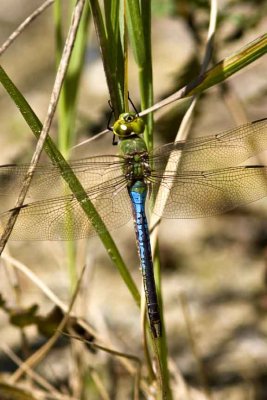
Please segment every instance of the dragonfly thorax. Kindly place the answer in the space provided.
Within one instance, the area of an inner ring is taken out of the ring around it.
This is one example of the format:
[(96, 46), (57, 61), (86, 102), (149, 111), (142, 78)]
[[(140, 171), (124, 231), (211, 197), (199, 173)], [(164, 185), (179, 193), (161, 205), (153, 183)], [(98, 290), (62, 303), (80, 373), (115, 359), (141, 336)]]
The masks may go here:
[(151, 170), (149, 162), (149, 158), (147, 149), (146, 145), (144, 141), (141, 137), (135, 137), (133, 138), (125, 139), (119, 142), (120, 152), (124, 159), (124, 164), (123, 168), (124, 174), (129, 184), (130, 185), (137, 181), (142, 181), (146, 182), (147, 178), (151, 175)]
[(148, 157), (148, 153), (147, 152), (143, 152), (141, 153), (136, 153), (125, 155), (124, 170), (124, 174), (126, 178), (129, 185), (131, 185), (137, 181), (142, 181), (146, 183), (147, 183), (147, 179), (151, 174), (151, 169), (149, 163)]

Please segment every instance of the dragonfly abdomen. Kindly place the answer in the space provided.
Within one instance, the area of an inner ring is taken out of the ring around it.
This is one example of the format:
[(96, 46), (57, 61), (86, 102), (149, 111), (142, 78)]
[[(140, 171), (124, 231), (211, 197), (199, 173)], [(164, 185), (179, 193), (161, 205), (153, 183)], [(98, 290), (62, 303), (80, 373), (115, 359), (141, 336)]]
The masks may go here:
[(132, 186), (128, 188), (129, 195), (131, 199), (133, 212), (137, 245), (139, 254), (144, 287), (150, 324), (153, 335), (156, 339), (161, 336), (161, 322), (157, 296), (155, 282), (154, 278), (152, 257), (148, 226), (145, 211), (145, 204), (147, 192), (147, 185), (142, 181), (136, 181)]

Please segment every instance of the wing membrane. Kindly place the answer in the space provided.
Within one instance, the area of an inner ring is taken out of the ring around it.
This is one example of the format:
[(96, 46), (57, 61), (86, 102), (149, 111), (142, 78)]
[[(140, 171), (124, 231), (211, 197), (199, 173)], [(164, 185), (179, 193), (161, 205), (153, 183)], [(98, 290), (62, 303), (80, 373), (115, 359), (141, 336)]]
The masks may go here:
[[(93, 224), (87, 217), (81, 206), (73, 194), (66, 196), (30, 203), (22, 207), (11, 235), (11, 240), (67, 240), (84, 238), (96, 234)], [(117, 178), (112, 179), (105, 183), (94, 187), (88, 192), (88, 196), (91, 201), (109, 230), (114, 229), (128, 222), (131, 216), (131, 211), (129, 198), (124, 179)], [(0, 214), (1, 227), (0, 228), (0, 234), (2, 234), (4, 228), (13, 210), (7, 212)]]
[(210, 216), (223, 213), (237, 207), (257, 200), (267, 195), (267, 167), (263, 166), (247, 166), (243, 167), (234, 167), (208, 171), (190, 172), (177, 175), (178, 176), (164, 175), (162, 182), (162, 188), (158, 193), (157, 201), (153, 210), (155, 214), (168, 218), (194, 218)]
[(185, 171), (208, 170), (216, 168), (220, 168), (229, 167), (237, 165), (261, 151), (267, 148), (267, 119), (255, 121), (221, 133), (214, 136), (210, 136), (189, 140), (185, 142), (180, 141), (164, 145), (159, 148), (154, 150), (150, 155), (155, 172), (163, 171), (166, 165), (168, 159), (170, 156), (170, 163), (168, 163), (168, 172), (176, 171), (178, 162), (180, 158), (179, 171)]
[[(84, 187), (89, 188), (104, 182), (108, 179), (118, 177), (122, 175), (121, 163), (122, 159), (118, 156), (100, 156), (98, 157), (92, 157), (70, 162), (69, 165)], [(33, 178), (27, 196), (28, 201), (51, 198), (60, 196), (71, 193), (68, 185), (62, 177), (60, 169), (56, 165), (50, 164), (38, 165), (34, 173)], [(26, 173), (29, 167), (27, 164), (21, 165), (12, 164), (0, 166), (0, 196), (8, 196), (17, 197)]]

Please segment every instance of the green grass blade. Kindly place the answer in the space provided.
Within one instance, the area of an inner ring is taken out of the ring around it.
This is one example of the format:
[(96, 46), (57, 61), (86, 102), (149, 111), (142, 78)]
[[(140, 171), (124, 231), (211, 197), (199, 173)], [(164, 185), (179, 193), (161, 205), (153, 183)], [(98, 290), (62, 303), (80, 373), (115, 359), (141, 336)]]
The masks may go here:
[(262, 56), (267, 53), (267, 34), (264, 34), (235, 53), (221, 61), (201, 76), (200, 81), (195, 87), (191, 89), (189, 87), (186, 95), (189, 96), (200, 93), (205, 90), (225, 80), (229, 77), (253, 62)]
[(108, 49), (109, 55), (108, 55), (110, 66), (110, 76), (107, 76), (107, 80), (111, 81), (111, 85), (114, 86), (114, 92), (116, 93), (117, 101), (119, 105), (118, 113), (125, 111), (124, 99), (123, 95), (124, 85), (124, 65), (123, 50), (124, 44), (122, 32), (120, 31), (122, 27), (120, 23), (122, 17), (123, 11), (123, 0), (105, 0), (104, 5), (105, 25), (106, 25)]
[[(161, 361), (161, 365), (162, 383), (163, 393), (166, 393), (166, 398), (169, 400), (173, 399), (170, 386), (170, 378), (168, 366), (168, 348), (165, 327), (164, 320), (164, 316), (163, 311), (164, 313), (162, 294), (160, 289), (158, 292), (158, 299), (162, 317), (162, 329), (163, 333), (162, 337), (157, 341), (159, 357)], [(156, 284), (158, 288), (161, 288), (161, 271), (158, 240), (155, 249), (153, 263), (154, 261), (154, 271)]]
[[(78, 180), (72, 171), (69, 165), (59, 151), (50, 137), (48, 136), (45, 146), (45, 150), (52, 162), (60, 168), (63, 178), (65, 179), (73, 193), (78, 194), (77, 198), (86, 214), (93, 225), (109, 255), (122, 277), (138, 306), (140, 306), (140, 295), (136, 286), (111, 236), (107, 230), (103, 222), (96, 211), (93, 205), (87, 197), (86, 193)], [(19, 109), (23, 117), (36, 137), (38, 138), (42, 128), (42, 124), (26, 100), (10, 79), (2, 67), (0, 65), (0, 81), (7, 92)]]
[(56, 44), (55, 48), (56, 64), (58, 65), (60, 61), (62, 54), (62, 52), (64, 45), (62, 30), (62, 4), (61, 0), (55, 0), (53, 7), (53, 11), (54, 11), (53, 15), (54, 19), (55, 35)]
[[(138, 66), (139, 76), (139, 83), (141, 98), (141, 109), (145, 109), (149, 107), (153, 104), (153, 83), (152, 66), (151, 43), (151, 2), (147, 0), (142, 0), (140, 3), (134, 0), (127, 0), (127, 15), (129, 34), (131, 45), (136, 62)], [(146, 128), (144, 136), (146, 142), (149, 150), (153, 149), (153, 119), (152, 115), (148, 115), (145, 119), (146, 124)]]
[[(80, 84), (80, 80), (83, 68), (86, 48), (88, 27), (90, 20), (90, 12), (89, 7), (86, 2), (84, 11), (77, 34), (66, 77), (62, 89), (59, 102), (58, 114), (59, 132), (59, 148), (63, 155), (67, 157), (70, 147), (75, 143), (75, 133), (76, 105)], [(60, 47), (60, 41), (56, 47)]]
[[(117, 82), (124, 78), (117, 75), (116, 65), (114, 62), (113, 53), (112, 55), (111, 47), (116, 46), (118, 50), (120, 46), (120, 38), (118, 34), (115, 34), (117, 29), (115, 26), (115, 32), (113, 32), (113, 26), (112, 22), (107, 21), (105, 26), (103, 17), (100, 6), (97, 0), (89, 0), (92, 14), (100, 46), (104, 69), (106, 77), (110, 95), (111, 102), (115, 113), (115, 117), (116, 119), (123, 110), (123, 105), (122, 98), (120, 94), (119, 86)], [(111, 41), (110, 39), (114, 39)]]

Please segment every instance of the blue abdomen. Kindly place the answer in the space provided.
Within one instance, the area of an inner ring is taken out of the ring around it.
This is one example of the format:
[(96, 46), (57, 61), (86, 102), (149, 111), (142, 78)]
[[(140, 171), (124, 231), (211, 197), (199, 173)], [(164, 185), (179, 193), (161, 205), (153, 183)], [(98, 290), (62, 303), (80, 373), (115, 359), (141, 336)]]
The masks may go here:
[(152, 332), (155, 337), (161, 337), (161, 326), (159, 309), (155, 284), (153, 266), (149, 233), (147, 220), (145, 212), (145, 205), (147, 193), (147, 185), (142, 181), (137, 181), (135, 184), (128, 188), (128, 190), (131, 200), (135, 226), (137, 245), (139, 254), (145, 292), (149, 319)]

